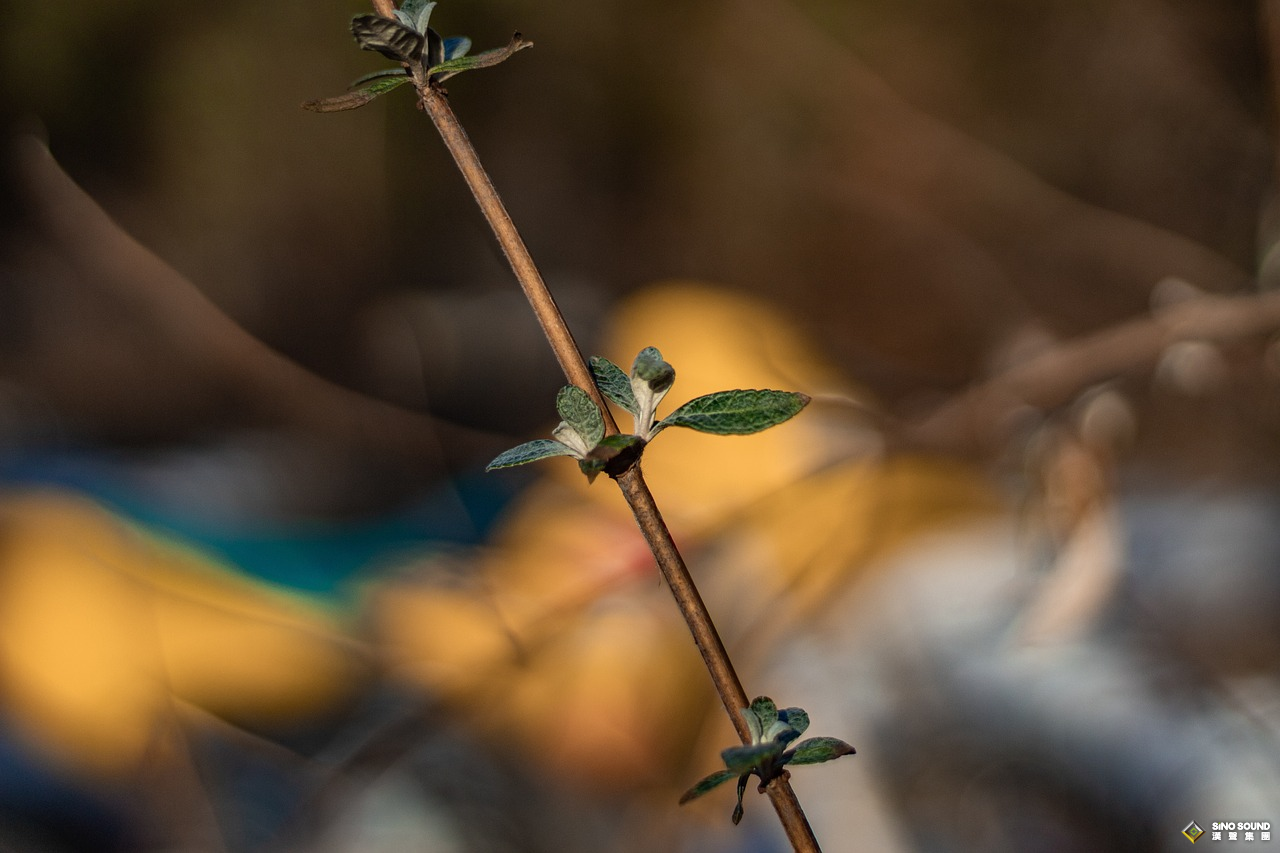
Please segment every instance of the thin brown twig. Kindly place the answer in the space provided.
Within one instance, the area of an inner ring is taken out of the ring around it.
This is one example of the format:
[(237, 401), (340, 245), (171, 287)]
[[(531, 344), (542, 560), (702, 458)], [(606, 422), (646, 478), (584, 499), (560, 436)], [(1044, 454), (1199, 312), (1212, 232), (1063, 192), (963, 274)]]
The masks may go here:
[[(468, 137), (442, 93), (420, 70), (414, 77), (421, 105), (436, 127), (494, 233), (519, 282), (567, 379), (590, 395), (603, 412), (608, 434), (617, 433), (616, 424), (566, 323)], [(634, 515), (703, 658), (717, 692), (742, 741), (750, 744), (752, 736), (740, 712), (749, 701), (712, 619), (647, 486), (637, 464), (615, 478)], [(804, 853), (821, 850), (786, 776), (772, 780), (766, 789), (793, 848)]]

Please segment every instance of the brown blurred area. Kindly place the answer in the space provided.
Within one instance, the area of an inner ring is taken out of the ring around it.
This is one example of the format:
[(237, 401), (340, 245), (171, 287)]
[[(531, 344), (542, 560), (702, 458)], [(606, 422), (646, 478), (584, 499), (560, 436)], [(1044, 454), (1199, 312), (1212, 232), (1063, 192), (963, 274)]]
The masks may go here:
[[(441, 1), (431, 24), (488, 49), (520, 30), (537, 45), (500, 66), (450, 79), (449, 96), (584, 348), (620, 361), (654, 343), (676, 364), (682, 397), (731, 383), (794, 386), (818, 399), (782, 436), (709, 453), (696, 437), (645, 463), (747, 680), (813, 712), (816, 732), (853, 739), (860, 755), (796, 777), (828, 850), (1165, 850), (1187, 820), (1280, 819), (1276, 760), (1280, 350), (1274, 328), (1145, 344), (1169, 305), (1274, 296), (1277, 234), (1273, 73), (1280, 7), (1229, 0), (704, 0), (682, 3)], [(336, 531), (441, 492), (449, 502), (498, 450), (546, 432), (561, 375), (449, 156), (405, 87), (356, 112), (318, 116), (299, 107), (386, 63), (352, 44), (345, 22), (368, 5), (350, 0), (0, 4), (0, 462), (25, 472), (67, 449), (123, 460), (153, 502), (221, 524), (273, 522)], [(135, 535), (139, 520), (5, 486), (0, 511), (0, 694), (8, 717), (48, 722), (54, 777), (78, 780), (49, 813), (78, 815), (86, 828), (31, 840), (15, 830), (43, 808), (7, 794), (6, 722), (0, 719), (0, 842), (21, 850), (638, 850), (654, 838), (675, 850), (780, 850), (762, 799), (738, 835), (727, 832), (727, 795), (679, 812), (678, 790), (711, 769), (728, 730), (616, 494), (539, 471), (487, 497), (496, 527), (444, 513), (449, 545), (428, 559), (389, 545), (368, 563), (395, 568), (341, 602), (304, 600), (234, 562)], [(1099, 369), (1066, 359), (1037, 392), (1005, 399), (999, 377), (1119, 328)]]

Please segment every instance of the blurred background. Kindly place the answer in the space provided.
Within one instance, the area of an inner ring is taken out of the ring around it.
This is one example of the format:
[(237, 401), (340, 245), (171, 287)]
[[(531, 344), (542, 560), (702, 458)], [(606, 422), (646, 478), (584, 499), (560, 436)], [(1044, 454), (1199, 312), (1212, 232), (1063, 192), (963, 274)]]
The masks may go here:
[[(1280, 14), (1273, 2), (1016, 0), (704, 0), (677, 4), (444, 2), (431, 24), (489, 49), (518, 29), (537, 44), (499, 67), (450, 79), (449, 96), (584, 348), (626, 366), (642, 346), (657, 345), (679, 373), (666, 407), (717, 389), (766, 386), (807, 392), (815, 401), (796, 421), (749, 439), (666, 433), (645, 458), (645, 471), (751, 694), (807, 708), (817, 733), (853, 742), (858, 755), (796, 772), (793, 782), (827, 851), (1181, 850), (1190, 821), (1280, 821), (1280, 369), (1273, 68)], [(749, 790), (744, 825), (730, 826), (731, 786), (681, 808), (675, 802), (735, 737), (617, 490), (555, 463), (483, 475), (501, 449), (550, 432), (561, 375), (443, 145), (404, 89), (350, 114), (314, 115), (299, 106), (387, 63), (354, 47), (346, 21), (369, 8), (352, 0), (188, 5), (130, 2), (0, 5), (0, 633), (0, 849), (19, 851), (775, 851), (787, 848), (767, 801)]]

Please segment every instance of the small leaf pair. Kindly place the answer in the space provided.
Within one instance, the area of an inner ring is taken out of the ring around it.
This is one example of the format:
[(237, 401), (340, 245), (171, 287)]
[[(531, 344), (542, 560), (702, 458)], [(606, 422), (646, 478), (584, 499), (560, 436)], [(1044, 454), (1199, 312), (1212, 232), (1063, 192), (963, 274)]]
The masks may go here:
[(635, 417), (634, 433), (648, 442), (666, 427), (678, 426), (718, 435), (745, 435), (761, 431), (784, 422), (800, 412), (810, 401), (809, 396), (796, 392), (765, 390), (735, 390), (712, 393), (690, 400), (660, 421), (656, 420), (656, 407), (675, 381), (675, 371), (656, 348), (647, 347), (636, 356), (630, 376), (609, 360), (599, 356), (592, 357), (589, 364), (602, 394)]
[(488, 464), (486, 470), (516, 466), (554, 456), (573, 456), (590, 481), (602, 471), (616, 477), (637, 461), (647, 444), (665, 427), (678, 426), (721, 435), (756, 433), (788, 420), (804, 408), (810, 398), (801, 393), (766, 390), (732, 390), (705, 395), (689, 401), (660, 421), (656, 417), (657, 406), (675, 382), (675, 371), (655, 347), (646, 347), (636, 357), (629, 375), (610, 360), (597, 356), (590, 359), (591, 372), (602, 395), (634, 416), (634, 433), (605, 437), (602, 413), (584, 390), (568, 385), (557, 395), (557, 408), (563, 420), (552, 433), (555, 440), (534, 440), (505, 451)]
[(615, 466), (628, 464), (632, 454), (637, 454), (644, 443), (635, 435), (613, 435), (606, 438), (603, 417), (598, 407), (586, 392), (575, 386), (565, 386), (557, 395), (556, 407), (563, 421), (552, 431), (554, 440), (540, 439), (527, 442), (502, 453), (487, 466), (486, 470), (516, 466), (555, 456), (571, 456), (578, 460), (580, 468), (590, 482), (604, 470), (614, 474)]
[(802, 741), (793, 748), (787, 749), (809, 726), (809, 715), (801, 708), (778, 709), (772, 699), (763, 695), (753, 700), (749, 708), (741, 709), (741, 713), (752, 735), (752, 743), (726, 749), (720, 754), (727, 767), (703, 778), (681, 797), (680, 805), (702, 796), (734, 777), (738, 778), (737, 803), (731, 817), (733, 823), (738, 825), (743, 815), (743, 798), (750, 776), (755, 775), (761, 779), (757, 790), (762, 794), (773, 779), (790, 775), (785, 766), (821, 763), (856, 752), (852, 746), (836, 738), (818, 737)]
[(362, 49), (378, 52), (390, 59), (403, 63), (402, 67), (377, 71), (359, 78), (351, 84), (352, 91), (340, 96), (309, 101), (302, 107), (317, 112), (331, 112), (355, 109), (411, 80), (420, 72), (430, 83), (439, 83), (461, 72), (496, 65), (533, 43), (516, 33), (507, 46), (467, 57), (472, 41), (464, 36), (442, 38), (429, 25), (430, 15), (437, 3), (424, 0), (405, 0), (392, 19), (370, 14), (356, 16), (351, 23), (351, 32)]

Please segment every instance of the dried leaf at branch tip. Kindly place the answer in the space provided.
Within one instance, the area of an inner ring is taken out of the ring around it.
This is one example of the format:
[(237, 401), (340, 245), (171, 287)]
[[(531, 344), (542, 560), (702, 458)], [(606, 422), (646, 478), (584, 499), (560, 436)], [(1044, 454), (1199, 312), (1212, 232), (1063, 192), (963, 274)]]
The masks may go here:
[(524, 38), (518, 31), (506, 46), (493, 49), (469, 56), (460, 56), (432, 65), (427, 69), (433, 80), (442, 81), (465, 71), (494, 66), (503, 62), (522, 49), (533, 46), (533, 42)]

